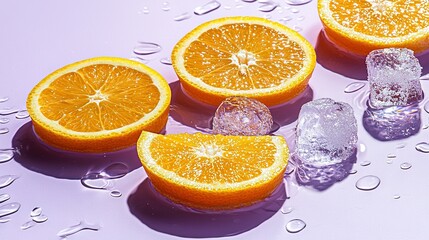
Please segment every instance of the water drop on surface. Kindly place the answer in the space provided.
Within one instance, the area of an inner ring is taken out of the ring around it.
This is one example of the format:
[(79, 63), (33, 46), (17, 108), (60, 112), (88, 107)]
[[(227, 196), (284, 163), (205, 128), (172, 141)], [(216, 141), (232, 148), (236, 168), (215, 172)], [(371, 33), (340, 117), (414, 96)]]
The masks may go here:
[(290, 11), (293, 13), (299, 13), (300, 12), (299, 9), (295, 8), (291, 8)]
[(135, 61), (140, 62), (146, 64), (150, 62), (150, 59), (146, 59), (139, 57), (132, 57), (129, 59)]
[(302, 31), (304, 29), (302, 27), (298, 26), (293, 26), (293, 29), (298, 32)]
[(234, 7), (237, 9), (243, 8), (244, 6), (240, 4), (238, 4)]
[(48, 220), (48, 217), (46, 215), (42, 214), (41, 215), (33, 217), (32, 218), (33, 221), (37, 223), (42, 223)]
[(372, 175), (368, 175), (361, 178), (356, 182), (356, 188), (366, 191), (372, 190), (378, 187), (379, 186), (381, 181), (380, 180), (377, 176)]
[(274, 2), (268, 2), (263, 4), (258, 7), (258, 10), (262, 12), (270, 12), (277, 8), (278, 6), (278, 4)]
[(0, 217), (0, 223), (6, 223), (10, 221), (11, 219), (12, 218), (4, 217)]
[(122, 195), (122, 193), (121, 192), (117, 190), (114, 190), (110, 192), (110, 195), (113, 197), (121, 197)]
[(214, 0), (215, 1), (211, 1), (201, 6), (199, 6), (194, 9), (194, 13), (197, 15), (203, 15), (213, 11), (219, 8), (221, 5), (218, 1)]
[(36, 225), (36, 221), (35, 223), (33, 220), (29, 220), (31, 221), (28, 221), (21, 225), (21, 230), (25, 230), (30, 228)]
[(162, 9), (164, 11), (169, 11), (170, 10), (169, 3), (170, 2), (163, 2), (162, 6), (163, 4)]
[(416, 143), (415, 149), (418, 151), (425, 153), (429, 153), (429, 143), (425, 142), (421, 142), (417, 144)]
[(299, 21), (302, 21), (306, 18), (304, 16), (300, 16), (296, 19)]
[(393, 162), (393, 160), (391, 159), (387, 159), (386, 162), (388, 164), (392, 164)]
[(7, 118), (0, 118), (0, 124), (6, 124), (10, 122), (11, 121)]
[(251, 3), (256, 1), (258, 0), (241, 0), (244, 2)]
[(100, 176), (106, 178), (112, 179), (116, 178), (120, 178), (126, 175), (129, 171), (129, 170), (128, 166), (122, 163), (117, 163), (119, 162), (115, 163), (114, 163), (106, 167), (100, 172)]
[(400, 195), (397, 195), (397, 194), (392, 197), (395, 199), (400, 199)]
[(1, 103), (5, 102), (9, 100), (9, 97), (0, 97), (0, 103)]
[(387, 155), (387, 158), (396, 158), (397, 157), (396, 154), (391, 153)]
[(138, 44), (134, 49), (133, 52), (138, 55), (146, 55), (153, 54), (158, 52), (162, 50), (161, 46), (155, 43), (147, 42), (139, 42), (139, 46)]
[(19, 178), (19, 176), (13, 175), (3, 175), (5, 176), (0, 176), (0, 188), (3, 188), (8, 186), (12, 183), (17, 179)]
[(33, 209), (30, 214), (31, 217), (35, 217), (41, 215), (42, 211), (42, 208), (40, 207), (37, 207), (33, 208)]
[(148, 7), (143, 7), (143, 11), (141, 11), (145, 14), (149, 14), (150, 11), (149, 11)]
[(412, 166), (410, 163), (406, 162), (405, 162), (401, 164), (400, 167), (402, 170), (407, 170), (411, 168)]
[(302, 5), (310, 2), (313, 0), (285, 0), (286, 3), (290, 5)]
[(283, 206), (281, 209), (281, 213), (285, 214), (289, 214), (290, 213), (294, 210), (293, 207), (289, 206)]
[(4, 202), (10, 199), (10, 195), (8, 194), (0, 194), (0, 203)]
[(57, 235), (58, 236), (62, 238), (72, 235), (80, 231), (87, 229), (87, 230), (91, 230), (98, 231), (101, 227), (97, 224), (89, 224), (84, 221), (82, 221), (77, 225), (75, 225), (64, 229), (58, 232)]
[(352, 93), (357, 91), (363, 88), (366, 84), (367, 83), (361, 82), (355, 82), (353, 83), (352, 83), (346, 86), (344, 90), (345, 93)]
[(397, 149), (400, 149), (405, 148), (406, 144), (407, 143), (398, 143), (396, 146)]
[(357, 172), (357, 170), (353, 169), (351, 170), (350, 170), (349, 174), (356, 174)]
[(7, 128), (0, 128), (0, 134), (5, 134), (9, 132), (9, 129)]
[(369, 161), (364, 161), (359, 164), (362, 166), (368, 166), (372, 163)]
[(19, 111), (15, 114), (15, 118), (18, 119), (24, 119), (29, 117), (29, 114), (27, 110), (21, 110)]
[(169, 57), (165, 57), (165, 58), (160, 59), (160, 62), (163, 64), (168, 65), (172, 65), (172, 62), (170, 58)]
[(6, 109), (1, 109), (0, 111), (0, 115), (10, 115), (18, 112), (20, 110), (13, 108), (4, 108)]
[(14, 157), (14, 153), (10, 150), (8, 151), (0, 151), (0, 163), (4, 163), (9, 161)]
[(297, 233), (304, 229), (306, 227), (306, 223), (303, 220), (299, 219), (294, 219), (290, 221), (289, 221), (286, 226), (286, 230), (291, 233)]
[(174, 21), (182, 21), (190, 18), (192, 16), (187, 12), (180, 14), (173, 18)]
[(14, 202), (12, 203), (11, 203), (0, 206), (0, 217), (6, 216), (7, 215), (12, 214), (18, 211), (21, 206), (19, 203), (15, 202)]

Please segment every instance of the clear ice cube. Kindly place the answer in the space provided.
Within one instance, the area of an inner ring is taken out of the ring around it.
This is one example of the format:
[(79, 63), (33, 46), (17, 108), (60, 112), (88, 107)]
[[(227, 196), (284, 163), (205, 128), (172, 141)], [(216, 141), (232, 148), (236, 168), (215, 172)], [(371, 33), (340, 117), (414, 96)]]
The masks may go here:
[(422, 69), (418, 60), (414, 55), (413, 51), (405, 48), (387, 48), (383, 49), (380, 49), (370, 52), (366, 59), (366, 62), (368, 74), (368, 79), (370, 86), (370, 103), (373, 108), (382, 108), (392, 106), (405, 106), (421, 100), (423, 95), (421, 85), (419, 79), (421, 75)]
[(213, 133), (225, 135), (264, 135), (270, 133), (273, 123), (272, 116), (270, 110), (262, 103), (254, 99), (243, 97), (229, 97), (220, 104), (215, 113), (213, 120)]
[(351, 157), (355, 152), (357, 140), (357, 122), (352, 108), (348, 103), (338, 102), (328, 98), (322, 98), (307, 103), (302, 106), (298, 119), (296, 130), (296, 136), (295, 157), (299, 158), (301, 163), (316, 167), (322, 167), (340, 163)]

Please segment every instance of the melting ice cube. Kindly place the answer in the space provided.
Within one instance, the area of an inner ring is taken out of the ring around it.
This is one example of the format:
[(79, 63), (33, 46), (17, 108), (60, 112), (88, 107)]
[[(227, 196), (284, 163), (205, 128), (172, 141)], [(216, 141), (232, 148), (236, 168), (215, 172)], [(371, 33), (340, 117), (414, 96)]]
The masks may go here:
[(243, 97), (229, 97), (222, 102), (217, 109), (213, 121), (213, 131), (215, 134), (230, 135), (264, 135), (269, 133), (273, 124), (272, 116), (270, 110), (262, 103), (254, 99)]
[(351, 157), (355, 152), (357, 140), (357, 122), (352, 108), (348, 103), (338, 102), (328, 98), (322, 98), (307, 103), (302, 106), (298, 119), (296, 130), (296, 140), (295, 155), (301, 163), (316, 167), (323, 167), (339, 163)]
[(368, 74), (368, 80), (370, 84), (370, 104), (375, 108), (381, 108), (391, 106), (404, 106), (421, 100), (423, 95), (419, 79), (421, 75), (422, 69), (417, 58), (414, 55), (413, 51), (405, 48), (385, 48), (370, 52), (366, 59), (366, 62)]

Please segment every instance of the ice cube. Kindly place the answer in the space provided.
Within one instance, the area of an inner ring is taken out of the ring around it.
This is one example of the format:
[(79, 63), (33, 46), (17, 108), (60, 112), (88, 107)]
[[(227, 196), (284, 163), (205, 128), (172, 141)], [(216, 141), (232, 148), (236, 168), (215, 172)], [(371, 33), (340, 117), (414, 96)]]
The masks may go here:
[(272, 116), (270, 110), (262, 103), (254, 99), (243, 97), (236, 97), (230, 97), (226, 99), (220, 104), (215, 113), (213, 120), (213, 133), (225, 135), (264, 135), (269, 133), (273, 124)]
[(419, 79), (421, 75), (422, 69), (417, 58), (414, 55), (413, 51), (405, 48), (386, 48), (384, 49), (380, 49), (370, 52), (366, 59), (366, 62), (368, 74), (368, 79), (370, 86), (370, 104), (375, 108), (381, 108), (391, 106), (405, 106), (421, 100), (423, 95), (421, 85)]
[(296, 138), (295, 155), (302, 163), (317, 167), (321, 167), (339, 163), (351, 157), (355, 152), (357, 140), (357, 122), (352, 108), (348, 103), (338, 102), (328, 98), (322, 98), (307, 103), (302, 106), (298, 119), (296, 130)]

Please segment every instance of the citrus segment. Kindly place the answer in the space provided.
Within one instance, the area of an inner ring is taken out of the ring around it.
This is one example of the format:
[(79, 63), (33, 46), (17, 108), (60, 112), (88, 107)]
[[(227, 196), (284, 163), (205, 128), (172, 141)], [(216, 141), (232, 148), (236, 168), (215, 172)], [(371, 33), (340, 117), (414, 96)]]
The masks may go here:
[(319, 16), (324, 26), (325, 32), (329, 40), (342, 49), (360, 55), (366, 55), (371, 51), (377, 49), (392, 47), (408, 48), (413, 50), (417, 53), (422, 52), (429, 48), (429, 2), (425, 0), (399, 1), (377, 0), (356, 1), (350, 0), (318, 0), (318, 6)]
[(217, 105), (225, 98), (231, 96), (244, 96), (254, 98), (269, 106), (285, 102), (296, 96), (304, 90), (313, 71), (316, 62), (314, 50), (310, 43), (296, 32), (279, 23), (256, 17), (228, 17), (210, 21), (199, 26), (190, 32), (177, 43), (173, 50), (172, 57), (173, 66), (181, 81), (183, 87), (189, 95), (203, 102), (213, 105)]
[(35, 86), (30, 93), (27, 100), (27, 108), (32, 119), (36, 133), (43, 140), (49, 144), (62, 149), (89, 152), (97, 152), (117, 150), (135, 144), (142, 130), (158, 132), (162, 130), (166, 124), (171, 94), (168, 84), (163, 77), (148, 67), (140, 63), (125, 59), (108, 57), (100, 57), (82, 61), (68, 65), (50, 74)]
[(161, 135), (147, 132), (143, 132), (137, 144), (138, 154), (145, 170), (154, 187), (161, 193), (173, 201), (196, 208), (205, 209), (229, 209), (248, 205), (268, 197), (278, 186), (282, 181), (288, 158), (288, 149), (284, 138), (277, 136), (232, 136), (196, 134), (179, 134)]

